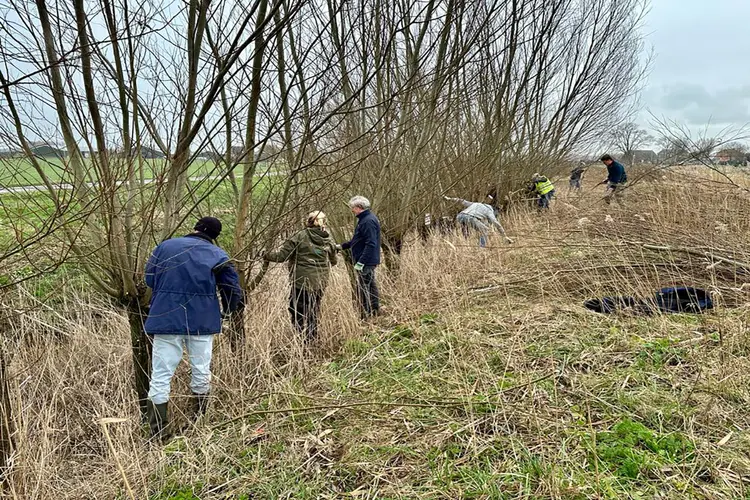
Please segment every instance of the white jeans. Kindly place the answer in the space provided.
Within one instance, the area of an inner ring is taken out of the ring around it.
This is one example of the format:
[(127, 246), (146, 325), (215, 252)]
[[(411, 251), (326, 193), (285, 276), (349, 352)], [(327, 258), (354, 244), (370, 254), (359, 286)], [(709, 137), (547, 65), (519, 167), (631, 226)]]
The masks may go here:
[(171, 380), (183, 355), (183, 343), (187, 351), (191, 368), (191, 379), (190, 388), (194, 394), (205, 394), (209, 392), (211, 375), (210, 368), (213, 340), (214, 335), (168, 335), (158, 334), (154, 336), (151, 377), (148, 397), (155, 404), (167, 403), (169, 397)]

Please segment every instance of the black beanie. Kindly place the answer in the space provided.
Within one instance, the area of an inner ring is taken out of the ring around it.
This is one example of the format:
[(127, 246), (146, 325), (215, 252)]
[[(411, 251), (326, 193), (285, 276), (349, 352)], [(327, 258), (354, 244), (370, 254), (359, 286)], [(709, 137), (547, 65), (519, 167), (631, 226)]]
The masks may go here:
[(203, 217), (197, 221), (194, 227), (195, 230), (209, 236), (212, 240), (216, 240), (221, 232), (222, 228), (222, 224), (217, 218), (213, 217)]

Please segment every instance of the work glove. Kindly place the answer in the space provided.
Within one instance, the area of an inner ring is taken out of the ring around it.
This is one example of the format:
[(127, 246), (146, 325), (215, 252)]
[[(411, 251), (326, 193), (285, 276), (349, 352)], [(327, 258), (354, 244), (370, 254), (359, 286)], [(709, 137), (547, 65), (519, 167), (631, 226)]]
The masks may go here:
[(342, 245), (338, 244), (335, 245), (335, 249), (337, 252), (341, 252), (342, 250)]
[(361, 262), (357, 262), (359, 263), (355, 264), (354, 269), (355, 271), (360, 272), (363, 270), (364, 266), (365, 265)]

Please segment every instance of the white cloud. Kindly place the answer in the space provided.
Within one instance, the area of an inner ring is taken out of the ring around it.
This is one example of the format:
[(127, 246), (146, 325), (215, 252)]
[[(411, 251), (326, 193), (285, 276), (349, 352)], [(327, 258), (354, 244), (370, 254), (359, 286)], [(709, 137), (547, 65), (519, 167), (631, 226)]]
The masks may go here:
[[(750, 37), (745, 36), (747, 20), (750, 16), (750, 0), (655, 0), (646, 20), (647, 41), (653, 46), (655, 59), (642, 99), (645, 109), (657, 116), (664, 116), (694, 126), (703, 126), (709, 124), (742, 126), (750, 121), (750, 66), (746, 63), (750, 50)], [(639, 118), (645, 124), (648, 120), (648, 113), (644, 111)]]
[(750, 122), (750, 85), (731, 86), (710, 90), (701, 84), (683, 82), (670, 85), (664, 85), (657, 89), (651, 89), (644, 97), (644, 101), (648, 109), (656, 115), (664, 115), (672, 119), (684, 122), (691, 125), (704, 125), (710, 123), (718, 125), (728, 124), (741, 125)]

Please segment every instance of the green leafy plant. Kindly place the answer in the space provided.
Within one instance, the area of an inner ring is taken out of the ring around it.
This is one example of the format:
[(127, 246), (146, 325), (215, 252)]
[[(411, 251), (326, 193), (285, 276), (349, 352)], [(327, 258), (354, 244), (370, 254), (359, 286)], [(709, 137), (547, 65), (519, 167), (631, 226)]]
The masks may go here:
[(597, 433), (596, 459), (614, 469), (616, 474), (625, 478), (636, 479), (642, 474), (662, 464), (678, 463), (691, 457), (694, 449), (693, 443), (679, 432), (672, 433), (661, 436), (641, 423), (626, 418), (619, 422), (609, 431)]

